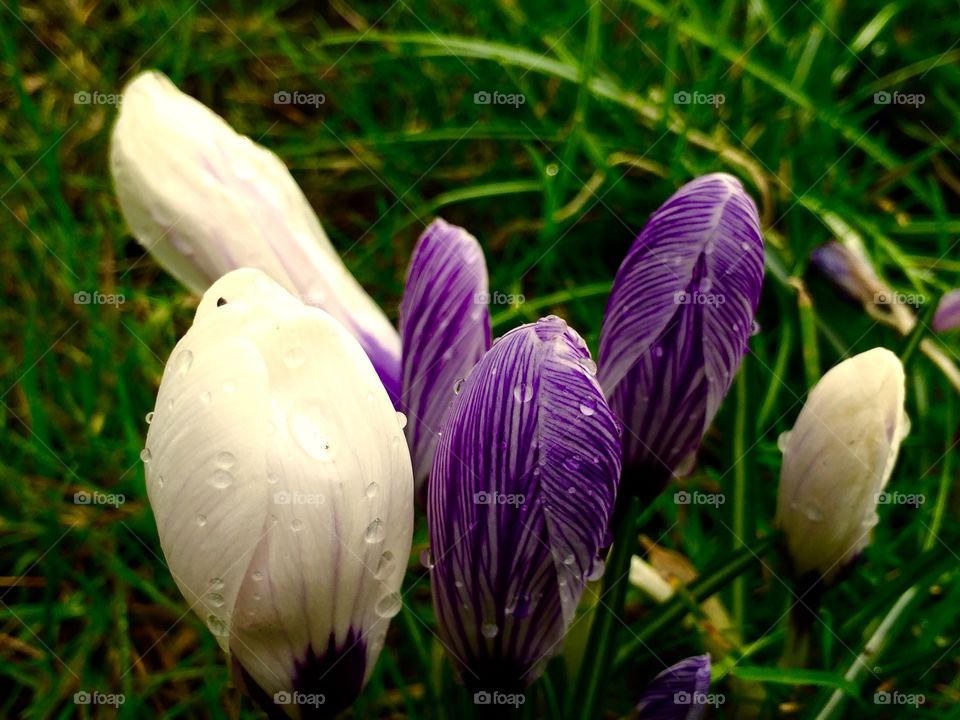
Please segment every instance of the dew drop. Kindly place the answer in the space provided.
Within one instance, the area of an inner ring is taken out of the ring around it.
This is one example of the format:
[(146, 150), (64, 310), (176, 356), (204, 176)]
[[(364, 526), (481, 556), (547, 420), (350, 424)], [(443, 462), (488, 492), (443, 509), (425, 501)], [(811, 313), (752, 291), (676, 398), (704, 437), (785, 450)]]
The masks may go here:
[(261, 571), (257, 570), (258, 571), (254, 571), (251, 575), (252, 580), (256, 582), (261, 582), (263, 579), (263, 574)]
[(586, 581), (591, 582), (598, 580), (603, 576), (605, 568), (605, 561), (601, 558), (596, 558), (593, 563), (589, 572), (585, 578)]
[(804, 514), (811, 522), (819, 522), (823, 520), (823, 513), (819, 507), (811, 503), (804, 508)]
[(379, 559), (377, 568), (375, 574), (377, 578), (382, 579), (393, 571), (394, 563), (394, 554), (388, 550), (383, 552)]
[(575, 556), (571, 553), (566, 556), (563, 560), (564, 565), (569, 566), (574, 564), (575, 560)]
[(365, 533), (365, 538), (366, 542), (371, 543), (379, 542), (383, 540), (385, 536), (385, 532), (382, 520), (376, 517), (367, 527)]
[(188, 348), (179, 353), (175, 361), (175, 371), (181, 375), (187, 374), (193, 362), (193, 353)]
[(155, 415), (154, 411), (151, 411), (146, 414), (145, 419), (145, 420), (147, 424), (151, 424), (153, 420)]
[(597, 404), (595, 398), (586, 398), (580, 402), (579, 407), (580, 412), (585, 416), (593, 416), (596, 412)]
[(779, 435), (777, 442), (777, 446), (781, 453), (786, 452), (787, 447), (789, 443), (790, 434), (789, 430)]
[(197, 521), (198, 526), (202, 527), (207, 524), (207, 517), (202, 514), (198, 514), (196, 518), (196, 523)]
[(555, 163), (551, 163), (546, 166), (545, 171), (548, 176), (552, 177), (557, 175), (559, 171), (559, 166)]
[(596, 364), (592, 359), (588, 358), (580, 359), (579, 365), (590, 375), (595, 376), (597, 372), (597, 368)]
[(210, 614), (207, 618), (208, 626), (211, 631), (215, 636), (222, 637), (228, 635), (228, 629), (226, 623), (214, 614)]
[(279, 477), (277, 474), (270, 472), (272, 473), (268, 473), (266, 477), (267, 483), (272, 485), (277, 483), (279, 481)]
[(481, 627), (481, 632), (483, 636), (489, 639), (496, 637), (499, 632), (499, 629), (497, 625), (493, 623), (484, 623)]
[(295, 532), (299, 532), (303, 528), (303, 524), (302, 520), (294, 518), (290, 523), (291, 530)]
[(145, 463), (149, 463), (152, 458), (151, 451), (146, 447), (142, 449), (140, 455), (140, 459)]
[(220, 608), (224, 606), (225, 601), (222, 595), (218, 593), (208, 593), (207, 598), (208, 602), (214, 607)]
[(225, 451), (217, 454), (216, 462), (218, 467), (225, 470), (233, 466), (236, 462), (236, 457), (230, 452)]
[(375, 610), (378, 616), (382, 618), (390, 618), (396, 615), (400, 610), (402, 606), (402, 599), (399, 593), (395, 592), (391, 592), (380, 599), (377, 604)]
[(525, 403), (531, 401), (533, 394), (532, 384), (526, 383), (525, 384), (516, 386), (514, 389), (513, 394), (516, 401), (520, 403)]
[(407, 424), (407, 419), (406, 415), (402, 412), (397, 412), (396, 414), (398, 422), (400, 429), (404, 429)]
[(570, 471), (576, 471), (580, 467), (581, 463), (581, 457), (576, 454), (572, 454), (565, 459), (563, 463), (564, 468)]
[(379, 485), (375, 482), (371, 482), (366, 489), (365, 494), (368, 499), (373, 499), (378, 495), (379, 491)]
[(233, 476), (228, 470), (219, 469), (213, 473), (213, 474), (210, 478), (210, 484), (215, 488), (220, 489), (224, 489), (230, 486), (233, 481)]
[(430, 548), (428, 547), (423, 550), (420, 555), (420, 562), (423, 567), (427, 569), (433, 569), (435, 565)]
[(458, 378), (455, 382), (453, 386), (453, 391), (456, 396), (461, 392), (463, 385), (465, 381), (465, 378)]
[(210, 590), (215, 591), (222, 590), (225, 585), (224, 581), (220, 577), (215, 577), (210, 579), (209, 583), (210, 587)]
[(159, 488), (163, 488), (165, 483), (164, 479), (162, 475), (158, 475), (157, 478), (157, 484)]

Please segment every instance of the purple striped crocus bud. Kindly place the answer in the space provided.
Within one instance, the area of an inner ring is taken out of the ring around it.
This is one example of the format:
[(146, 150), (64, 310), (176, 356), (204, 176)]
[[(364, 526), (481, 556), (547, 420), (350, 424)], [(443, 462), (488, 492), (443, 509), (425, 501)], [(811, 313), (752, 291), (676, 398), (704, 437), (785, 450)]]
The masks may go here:
[(204, 294), (192, 325), (174, 349), (164, 371), (144, 450), (147, 489), (167, 564), (186, 601), (240, 667), (248, 691), (272, 716), (313, 717), (320, 711), (331, 716), (354, 700), (371, 672), (381, 649), (389, 620), (401, 607), (399, 591), (411, 546), (413, 488), (411, 464), (399, 417), (365, 352), (349, 332), (325, 311), (305, 305), (258, 270), (242, 269), (224, 275)]
[(892, 472), (901, 442), (910, 429), (905, 410), (905, 373), (899, 358), (887, 349), (876, 348), (849, 358), (829, 370), (812, 390), (792, 430), (779, 438), (783, 457), (776, 521), (785, 534), (786, 546), (798, 577), (814, 571), (829, 584), (862, 552), (878, 519), (876, 508)]
[(441, 425), (464, 378), (489, 348), (491, 343), (488, 304), (489, 300), (487, 271), (482, 249), (474, 237), (461, 228), (437, 219), (424, 231), (415, 248), (408, 271), (404, 296), (400, 308), (400, 329), (402, 340), (402, 375), (400, 408), (408, 417), (406, 433), (411, 452), (418, 497), (425, 497), (426, 484), (439, 438)]
[(548, 658), (559, 651), (586, 582), (602, 573), (602, 561), (598, 557), (614, 503), (620, 468), (619, 424), (603, 399), (584, 340), (560, 318), (549, 317), (513, 330), (498, 340), (468, 375), (443, 425), (428, 488), (428, 515), (433, 595), (440, 635), (464, 682), (473, 690), (517, 692), (535, 679)]
[(599, 379), (611, 407), (625, 425), (623, 466), (628, 491), (651, 498), (661, 491), (672, 476), (688, 472), (701, 441), (730, 386), (753, 330), (763, 275), (764, 257), (757, 207), (736, 178), (720, 173), (703, 176), (683, 186), (654, 213), (618, 269), (604, 319), (600, 341)]
[(223, 274), (241, 267), (258, 268), (304, 302), (327, 310), (359, 340), (394, 400), (399, 398), (400, 343), (396, 330), (343, 264), (305, 196), (278, 156), (234, 131), (220, 116), (178, 89), (161, 73), (148, 72), (139, 75), (124, 89), (123, 102), (111, 137), (110, 163), (119, 203), (132, 233), (158, 263), (192, 291), (202, 293)]
[(941, 299), (938, 305), (932, 321), (933, 330), (938, 333), (942, 333), (959, 328), (960, 328), (960, 289), (955, 289), (944, 294)]
[(711, 667), (710, 656), (705, 654), (684, 659), (660, 673), (645, 690), (641, 700), (637, 707), (640, 720), (696, 720), (702, 716), (707, 705), (713, 700), (719, 705), (719, 695), (717, 700), (707, 694), (711, 677)]

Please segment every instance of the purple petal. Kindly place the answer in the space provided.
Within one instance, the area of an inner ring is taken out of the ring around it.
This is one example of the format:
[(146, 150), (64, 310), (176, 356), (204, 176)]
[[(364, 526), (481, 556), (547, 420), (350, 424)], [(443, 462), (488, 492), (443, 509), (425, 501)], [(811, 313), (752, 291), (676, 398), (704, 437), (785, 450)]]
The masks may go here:
[(884, 289), (884, 285), (867, 260), (854, 250), (836, 241), (831, 241), (814, 250), (811, 256), (812, 263), (852, 299), (867, 304), (874, 302), (876, 294)]
[(944, 294), (939, 303), (932, 321), (932, 326), (934, 331), (940, 333), (960, 328), (960, 289), (955, 289)]
[(617, 273), (601, 332), (599, 379), (613, 410), (625, 424), (624, 465), (629, 474), (647, 478), (644, 494), (654, 494), (691, 459), (731, 384), (751, 334), (763, 276), (763, 248), (756, 205), (736, 179), (726, 174), (711, 174), (686, 184), (655, 212), (628, 253)]
[(619, 425), (604, 400), (584, 341), (559, 318), (552, 317), (515, 329), (499, 340), (470, 373), (444, 424), (429, 483), (428, 515), (435, 605), (442, 639), (460, 667), (463, 680), (474, 688), (512, 690), (530, 684), (550, 656), (558, 651), (586, 582), (603, 566), (597, 558), (613, 507), (620, 468)]
[(684, 659), (661, 673), (648, 685), (637, 707), (641, 720), (695, 720), (701, 717), (709, 699), (706, 693), (709, 688), (711, 671), (710, 655), (705, 654)]
[(400, 311), (400, 329), (402, 340), (402, 385), (400, 410), (408, 416), (406, 435), (411, 452), (418, 496), (422, 491), (433, 460), (441, 425), (455, 397), (455, 387), (468, 373), (490, 347), (490, 332), (487, 271), (482, 250), (475, 238), (463, 229), (437, 218), (422, 234), (413, 252)]

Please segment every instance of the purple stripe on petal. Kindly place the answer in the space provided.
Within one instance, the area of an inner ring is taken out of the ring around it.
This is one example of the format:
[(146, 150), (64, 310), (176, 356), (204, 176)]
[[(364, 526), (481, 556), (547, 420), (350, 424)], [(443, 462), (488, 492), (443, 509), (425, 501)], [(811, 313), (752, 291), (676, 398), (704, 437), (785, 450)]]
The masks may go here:
[(612, 408), (628, 429), (624, 442), (624, 464), (630, 474), (645, 478), (646, 486), (631, 488), (649, 496), (658, 493), (673, 474), (680, 474), (691, 460), (731, 383), (752, 331), (763, 275), (763, 248), (756, 205), (734, 177), (718, 173), (698, 178), (679, 189), (653, 215), (629, 251), (616, 276), (601, 333), (599, 379)]
[(940, 333), (960, 328), (960, 289), (955, 289), (944, 294), (939, 303), (932, 321), (932, 326), (934, 331)]
[(696, 720), (702, 716), (708, 700), (706, 693), (709, 688), (711, 672), (710, 655), (701, 655), (685, 659), (662, 672), (648, 685), (637, 707), (641, 720)]
[(441, 424), (455, 397), (455, 386), (462, 381), (490, 346), (487, 270), (482, 250), (475, 238), (463, 229), (437, 218), (422, 234), (413, 253), (400, 312), (400, 329), (402, 340), (402, 390), (400, 410), (409, 416), (405, 431), (411, 452), (418, 495), (424, 491), (424, 485), (432, 464)]
[(533, 681), (548, 658), (558, 651), (588, 577), (595, 569), (614, 502), (620, 467), (619, 424), (604, 400), (584, 341), (559, 318), (552, 317), (515, 329), (499, 340), (470, 373), (445, 422), (431, 473), (428, 508), (434, 599), (441, 636), (469, 686), (487, 690), (518, 690)]

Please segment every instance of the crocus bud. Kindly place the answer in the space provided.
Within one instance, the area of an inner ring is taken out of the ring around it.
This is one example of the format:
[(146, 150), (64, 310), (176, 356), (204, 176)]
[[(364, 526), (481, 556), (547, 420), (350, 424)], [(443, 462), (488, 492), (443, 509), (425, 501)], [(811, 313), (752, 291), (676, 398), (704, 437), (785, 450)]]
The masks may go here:
[(702, 176), (683, 186), (655, 212), (627, 254), (616, 276), (602, 326), (598, 377), (612, 408), (628, 430), (623, 439), (625, 490), (651, 498), (660, 492), (672, 476), (687, 473), (702, 439), (731, 384), (753, 330), (764, 268), (763, 247), (756, 206), (737, 179), (723, 173)]
[(910, 429), (904, 408), (905, 382), (903, 366), (895, 354), (879, 347), (850, 358), (830, 369), (811, 391), (793, 429), (779, 439), (783, 457), (776, 521), (784, 532), (787, 549), (799, 577), (813, 571), (829, 583), (862, 552), (878, 519), (876, 508), (893, 469), (901, 441)]
[(646, 689), (637, 708), (640, 720), (696, 720), (702, 716), (710, 699), (707, 693), (710, 684), (711, 672), (710, 655), (702, 655), (684, 659), (657, 675)]
[(418, 496), (422, 498), (438, 441), (441, 425), (453, 401), (459, 385), (491, 345), (489, 313), (488, 277), (483, 252), (477, 240), (464, 229), (437, 219), (421, 235), (410, 262), (400, 314), (400, 327), (402, 339), (402, 382), (400, 410), (408, 415), (406, 434), (410, 447)]
[(941, 299), (938, 305), (932, 321), (932, 326), (935, 332), (941, 333), (960, 328), (960, 289), (956, 289), (945, 293)]
[(332, 714), (351, 703), (370, 674), (382, 646), (389, 618), (401, 608), (399, 590), (412, 543), (412, 468), (399, 417), (366, 354), (352, 336), (331, 315), (302, 303), (258, 270), (243, 269), (226, 274), (205, 292), (191, 327), (175, 347), (163, 375), (144, 451), (148, 495), (169, 569), (187, 602), (240, 667), (251, 695), (275, 715), (280, 709), (295, 718), (314, 709), (296, 705), (305, 702)]
[(111, 138), (110, 163), (120, 206), (133, 234), (161, 266), (194, 292), (202, 293), (223, 274), (243, 266), (260, 269), (293, 294), (333, 315), (360, 341), (393, 398), (399, 398), (400, 337), (385, 316), (343, 264), (304, 195), (279, 157), (238, 133), (203, 104), (181, 92), (162, 74), (150, 71), (137, 76), (124, 90), (122, 106)]
[(602, 574), (603, 562), (598, 558), (614, 503), (620, 467), (619, 425), (603, 399), (584, 340), (559, 318), (549, 317), (509, 332), (495, 343), (468, 375), (444, 423), (428, 486), (428, 522), (432, 561), (431, 578), (439, 632), (464, 681), (473, 690), (516, 692), (534, 680), (549, 657), (559, 652), (586, 582)]

